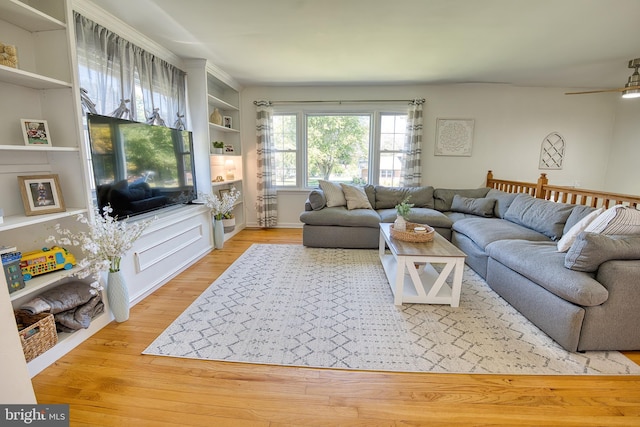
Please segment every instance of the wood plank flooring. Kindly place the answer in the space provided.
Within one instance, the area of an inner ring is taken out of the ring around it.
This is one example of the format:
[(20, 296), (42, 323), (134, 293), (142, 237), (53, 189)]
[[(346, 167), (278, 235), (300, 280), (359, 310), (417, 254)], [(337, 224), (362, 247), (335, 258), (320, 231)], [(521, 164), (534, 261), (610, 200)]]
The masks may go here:
[[(328, 370), (216, 362), (140, 355), (142, 351), (222, 272), (253, 243), (301, 243), (301, 229), (245, 230), (226, 243), (224, 249), (214, 251), (133, 308), (129, 321), (120, 324), (113, 322), (33, 379), (34, 388), (39, 403), (69, 403), (72, 426), (414, 426), (486, 425), (551, 426), (640, 426), (640, 376), (581, 377), (577, 376), (521, 376), (449, 374), (415, 374)], [(625, 353), (636, 362), (640, 363), (640, 352)]]

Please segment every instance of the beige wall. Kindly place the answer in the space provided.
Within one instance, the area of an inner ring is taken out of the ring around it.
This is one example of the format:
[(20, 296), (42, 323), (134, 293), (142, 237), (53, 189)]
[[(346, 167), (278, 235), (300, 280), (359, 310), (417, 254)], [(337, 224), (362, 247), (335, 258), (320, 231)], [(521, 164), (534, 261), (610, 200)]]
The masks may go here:
[[(460, 85), (414, 86), (300, 87), (246, 87), (242, 93), (242, 119), (243, 151), (245, 155), (245, 196), (248, 225), (255, 225), (255, 213), (253, 209), (255, 198), (255, 108), (252, 102), (257, 99), (283, 100), (386, 99), (426, 98), (424, 122), (423, 171), (423, 183), (437, 187), (463, 188), (483, 186), (486, 170), (493, 169), (495, 177), (535, 182), (540, 172), (547, 172), (550, 181), (555, 184), (622, 191), (614, 188), (623, 180), (607, 171), (614, 168), (619, 174), (626, 175), (615, 165), (609, 165), (615, 124), (619, 141), (614, 145), (624, 151), (629, 142), (628, 127), (615, 120), (616, 114), (627, 114), (617, 102), (618, 96), (611, 94), (565, 96), (563, 88), (525, 88), (494, 84), (464, 84)], [(446, 157), (433, 155), (436, 118), (470, 118), (475, 120), (473, 152), (471, 157)], [(550, 132), (559, 132), (567, 142), (566, 153), (563, 170), (538, 170), (541, 142)], [(304, 191), (279, 193), (279, 225), (284, 226), (299, 226), (298, 216), (308, 193)]]

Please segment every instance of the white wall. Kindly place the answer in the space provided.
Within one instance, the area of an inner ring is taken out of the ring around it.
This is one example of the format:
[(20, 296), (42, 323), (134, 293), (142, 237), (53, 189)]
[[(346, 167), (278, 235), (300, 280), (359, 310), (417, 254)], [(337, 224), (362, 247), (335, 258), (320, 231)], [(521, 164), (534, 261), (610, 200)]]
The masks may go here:
[[(256, 197), (255, 107), (252, 101), (260, 99), (281, 100), (411, 99), (423, 97), (427, 99), (424, 109), (423, 184), (451, 188), (473, 188), (483, 185), (487, 170), (492, 169), (497, 178), (530, 181), (535, 181), (541, 172), (546, 172), (551, 183), (559, 185), (574, 185), (586, 188), (603, 189), (607, 181), (607, 169), (618, 98), (610, 94), (575, 96), (566, 96), (562, 88), (527, 88), (493, 84), (463, 84), (459, 85), (418, 86), (294, 87), (246, 87), (242, 93), (242, 134), (245, 157), (245, 201), (248, 207), (247, 224), (254, 227), (257, 219), (253, 208)], [(470, 118), (475, 120), (473, 152), (471, 157), (446, 157), (433, 155), (436, 118)], [(554, 131), (561, 133), (567, 144), (563, 170), (538, 170), (541, 143), (545, 136)], [(279, 192), (279, 226), (301, 226), (298, 219), (308, 192)], [(621, 134), (625, 126), (618, 125)]]
[(640, 166), (638, 162), (640, 158), (640, 99), (625, 99), (619, 98), (616, 105), (614, 130), (610, 156), (605, 183), (605, 188), (611, 191), (627, 194), (640, 194)]

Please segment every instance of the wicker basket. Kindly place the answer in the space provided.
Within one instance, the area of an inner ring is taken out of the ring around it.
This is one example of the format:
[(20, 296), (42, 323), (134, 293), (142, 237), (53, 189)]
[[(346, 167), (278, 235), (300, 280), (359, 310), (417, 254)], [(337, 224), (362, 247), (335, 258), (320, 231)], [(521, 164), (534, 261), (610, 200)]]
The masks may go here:
[(44, 313), (33, 315), (23, 311), (16, 311), (14, 312), (19, 331), (20, 339), (25, 357), (27, 363), (57, 344), (58, 338), (56, 331), (54, 316), (49, 313)]
[[(420, 243), (421, 242), (428, 242), (433, 240), (435, 231), (433, 228), (427, 225), (408, 222), (406, 224), (406, 231), (395, 230), (393, 223), (390, 227), (390, 234), (392, 238), (404, 241)], [(423, 227), (428, 231), (425, 233), (418, 233), (414, 232), (414, 227)]]

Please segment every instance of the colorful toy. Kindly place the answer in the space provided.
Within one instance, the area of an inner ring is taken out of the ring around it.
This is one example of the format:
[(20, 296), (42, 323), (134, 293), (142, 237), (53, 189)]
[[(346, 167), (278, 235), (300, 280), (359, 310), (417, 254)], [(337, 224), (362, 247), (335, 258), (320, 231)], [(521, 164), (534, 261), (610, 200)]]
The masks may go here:
[(24, 281), (29, 280), (34, 276), (62, 269), (69, 270), (75, 265), (76, 261), (75, 257), (68, 251), (64, 248), (56, 246), (49, 248), (44, 248), (41, 250), (33, 251), (22, 254), (20, 265)]

